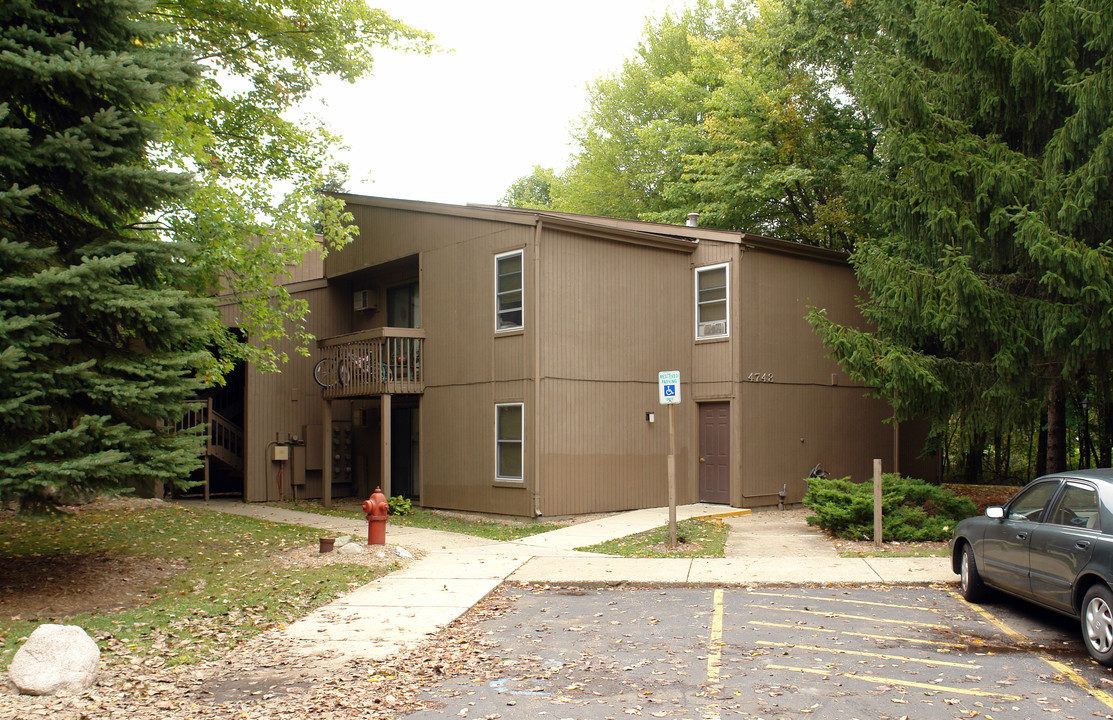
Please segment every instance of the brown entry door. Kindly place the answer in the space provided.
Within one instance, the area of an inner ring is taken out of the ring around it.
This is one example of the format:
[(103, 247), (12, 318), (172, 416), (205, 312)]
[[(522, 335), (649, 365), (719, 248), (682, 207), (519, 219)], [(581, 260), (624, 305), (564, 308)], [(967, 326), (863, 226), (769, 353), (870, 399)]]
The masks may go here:
[(699, 403), (699, 498), (701, 502), (729, 504), (730, 498), (730, 471), (729, 454), (730, 440), (729, 417), (730, 403)]

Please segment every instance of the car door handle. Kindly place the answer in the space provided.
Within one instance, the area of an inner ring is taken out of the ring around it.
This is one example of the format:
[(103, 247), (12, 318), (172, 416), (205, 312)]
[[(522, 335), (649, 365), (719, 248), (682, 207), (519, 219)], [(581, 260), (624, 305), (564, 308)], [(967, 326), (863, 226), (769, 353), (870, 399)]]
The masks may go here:
[(1027, 536), (1028, 532), (1026, 531), (1022, 531), (1024, 532), (1018, 532), (1016, 535), (1016, 539), (1019, 540), (1024, 540)]
[(1075, 545), (1076, 549), (1083, 550), (1089, 547), (1090, 541), (1078, 541)]

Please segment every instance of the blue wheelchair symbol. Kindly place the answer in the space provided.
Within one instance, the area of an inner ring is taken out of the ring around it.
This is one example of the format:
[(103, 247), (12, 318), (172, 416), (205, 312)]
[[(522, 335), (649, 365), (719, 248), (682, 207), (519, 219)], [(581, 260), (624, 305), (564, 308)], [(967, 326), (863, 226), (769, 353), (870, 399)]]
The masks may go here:
[(665, 385), (663, 391), (663, 395), (666, 397), (676, 397), (676, 385)]

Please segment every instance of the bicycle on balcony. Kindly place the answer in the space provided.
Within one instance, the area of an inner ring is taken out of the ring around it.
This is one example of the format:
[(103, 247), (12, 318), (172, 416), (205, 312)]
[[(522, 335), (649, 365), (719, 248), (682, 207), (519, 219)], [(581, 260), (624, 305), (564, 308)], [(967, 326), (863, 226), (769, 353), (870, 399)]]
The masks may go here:
[(313, 376), (316, 383), (323, 388), (328, 388), (338, 384), (342, 387), (349, 385), (354, 375), (368, 372), (370, 364), (370, 359), (366, 354), (348, 353), (338, 359), (327, 357), (317, 362), (313, 370)]

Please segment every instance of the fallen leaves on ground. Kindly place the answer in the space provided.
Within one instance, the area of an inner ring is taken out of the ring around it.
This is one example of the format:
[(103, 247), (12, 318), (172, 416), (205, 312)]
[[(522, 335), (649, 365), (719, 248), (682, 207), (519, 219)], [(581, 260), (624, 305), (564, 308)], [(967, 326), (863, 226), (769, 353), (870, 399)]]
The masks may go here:
[[(36, 718), (128, 720), (183, 720), (285, 718), (397, 718), (422, 708), (421, 692), (452, 678), (481, 681), (502, 676), (509, 671), (502, 659), (487, 653), (492, 644), (478, 626), (491, 616), (504, 612), (509, 601), (507, 591), (496, 592), (429, 641), (406, 653), (381, 661), (343, 661), (334, 656), (306, 654), (306, 646), (284, 637), (281, 630), (272, 630), (237, 647), (221, 659), (187, 667), (167, 668), (164, 656), (135, 654), (112, 638), (102, 641), (110, 644), (97, 686), (81, 696), (44, 698), (17, 695), (10, 685), (0, 691), (0, 716), (23, 720)], [(520, 661), (512, 671), (522, 673), (541, 672), (528, 661)]]

